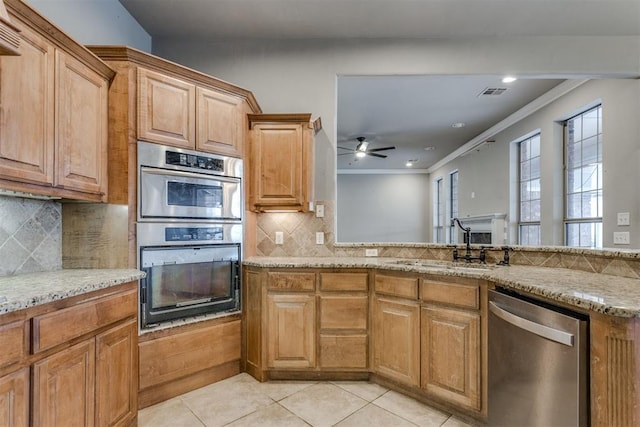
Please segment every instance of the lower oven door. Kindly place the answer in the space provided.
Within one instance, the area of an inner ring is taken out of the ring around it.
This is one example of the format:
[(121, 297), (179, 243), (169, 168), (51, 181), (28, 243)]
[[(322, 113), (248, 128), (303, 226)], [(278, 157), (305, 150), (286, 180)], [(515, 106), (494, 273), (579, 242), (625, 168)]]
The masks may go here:
[(240, 244), (235, 244), (217, 245), (156, 247), (141, 247), (140, 252), (140, 268), (148, 274), (141, 282), (141, 325), (144, 329), (160, 322), (211, 313), (236, 312), (240, 310)]

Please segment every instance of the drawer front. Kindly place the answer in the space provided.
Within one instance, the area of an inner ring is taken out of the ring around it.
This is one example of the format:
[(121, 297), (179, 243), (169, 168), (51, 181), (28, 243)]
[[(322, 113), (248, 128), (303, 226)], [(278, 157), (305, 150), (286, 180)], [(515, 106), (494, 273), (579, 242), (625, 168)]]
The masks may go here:
[(33, 318), (33, 352), (35, 353), (55, 346), (131, 316), (135, 316), (137, 312), (137, 290), (127, 292), (84, 303), (44, 315)]
[(347, 369), (367, 369), (367, 335), (320, 335), (320, 364), (322, 368)]
[(479, 309), (479, 287), (474, 285), (467, 285), (424, 280), (422, 284), (422, 300), (426, 302), (438, 303), (473, 309)]
[(417, 299), (418, 295), (418, 279), (414, 278), (390, 276), (376, 274), (375, 279), (375, 292), (381, 294), (413, 299)]
[(368, 273), (320, 273), (320, 289), (323, 291), (357, 291), (366, 292), (368, 289)]
[(368, 301), (368, 296), (321, 296), (321, 304), (320, 329), (356, 329), (367, 330), (367, 325)]
[(315, 273), (276, 272), (268, 272), (268, 289), (275, 290), (300, 291), (315, 291)]
[(26, 353), (25, 338), (26, 338), (25, 323), (20, 321), (1, 326), (0, 327), (0, 368), (14, 363), (19, 362)]

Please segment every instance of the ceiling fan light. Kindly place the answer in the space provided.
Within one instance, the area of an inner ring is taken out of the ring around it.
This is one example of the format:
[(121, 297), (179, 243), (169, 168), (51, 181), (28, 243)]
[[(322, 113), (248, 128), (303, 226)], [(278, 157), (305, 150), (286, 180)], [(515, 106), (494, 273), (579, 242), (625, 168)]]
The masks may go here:
[(356, 148), (356, 151), (360, 152), (364, 152), (366, 151), (368, 146), (368, 142), (366, 141), (361, 141)]
[(366, 155), (365, 151), (362, 151), (358, 150), (355, 155), (357, 156), (355, 157), (361, 158), (366, 156)]

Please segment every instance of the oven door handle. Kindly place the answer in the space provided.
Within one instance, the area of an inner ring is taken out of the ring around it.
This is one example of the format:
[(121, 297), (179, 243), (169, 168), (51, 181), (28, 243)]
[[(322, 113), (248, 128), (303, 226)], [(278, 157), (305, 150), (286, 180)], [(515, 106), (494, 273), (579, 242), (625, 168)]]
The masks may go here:
[(215, 180), (223, 182), (232, 183), (239, 183), (240, 179), (236, 178), (232, 178), (220, 175), (216, 175), (204, 173), (200, 174), (196, 173), (187, 172), (164, 169), (151, 168), (142, 166), (140, 169), (141, 174), (145, 174), (163, 176), (170, 176), (180, 178), (191, 178), (201, 180), (205, 179), (210, 180)]

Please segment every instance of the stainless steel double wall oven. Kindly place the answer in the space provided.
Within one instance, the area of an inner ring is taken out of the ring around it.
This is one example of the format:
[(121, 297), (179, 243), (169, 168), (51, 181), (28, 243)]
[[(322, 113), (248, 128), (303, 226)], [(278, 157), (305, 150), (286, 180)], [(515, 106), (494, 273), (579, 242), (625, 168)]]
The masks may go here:
[(139, 268), (148, 274), (141, 282), (140, 298), (141, 306), (141, 328), (148, 328), (165, 321), (209, 313), (237, 313), (241, 308), (240, 281), (243, 199), (242, 180), (242, 159), (232, 158), (138, 141), (138, 190), (137, 237)]

